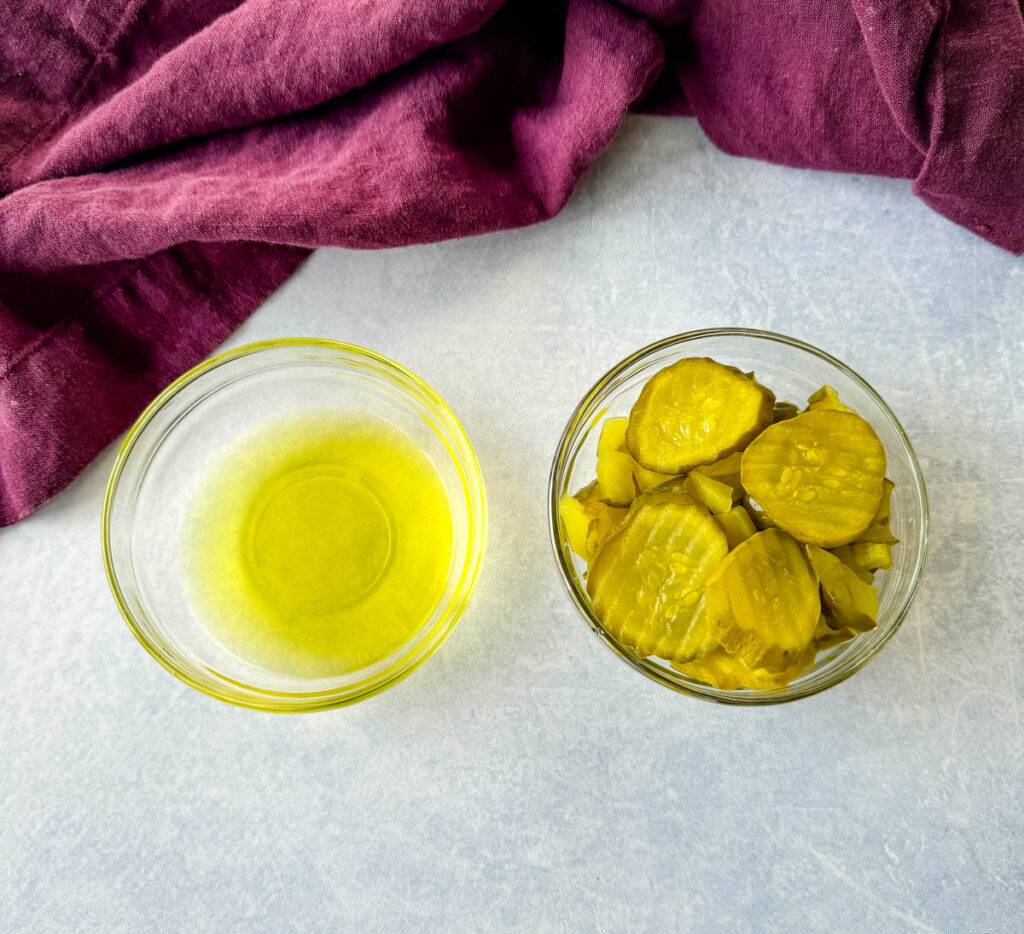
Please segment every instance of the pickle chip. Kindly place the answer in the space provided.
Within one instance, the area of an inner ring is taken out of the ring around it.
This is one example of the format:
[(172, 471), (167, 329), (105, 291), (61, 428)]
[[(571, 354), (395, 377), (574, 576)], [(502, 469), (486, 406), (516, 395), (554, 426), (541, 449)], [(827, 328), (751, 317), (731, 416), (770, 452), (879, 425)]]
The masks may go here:
[(739, 657), (750, 669), (765, 668), (773, 672), (781, 672), (793, 665), (812, 640), (821, 612), (818, 582), (799, 543), (784, 531), (769, 529), (752, 536), (732, 550), (707, 582), (708, 623), (711, 637), (729, 653)]
[(684, 358), (658, 372), (647, 381), (630, 413), (626, 439), (627, 448), (635, 460), (646, 469), (668, 474), (680, 474), (703, 464), (710, 464), (745, 446), (772, 421), (774, 396), (770, 391), (736, 369), (706, 358)]
[(725, 535), (705, 507), (670, 484), (637, 498), (625, 519), (603, 543), (591, 564), (586, 587), (598, 620), (617, 641), (644, 657), (657, 651), (665, 658), (688, 660), (686, 653), (691, 646), (704, 646), (706, 625), (704, 606), (704, 584), (728, 553)]
[(720, 647), (715, 648), (703, 657), (684, 663), (673, 663), (673, 667), (691, 677), (722, 690), (748, 689), (753, 690), (770, 690), (784, 687), (800, 676), (813, 664), (818, 647), (812, 641), (789, 667), (780, 672), (771, 672), (764, 669), (751, 669), (739, 658), (730, 654)]
[(830, 549), (851, 542), (868, 528), (881, 504), (886, 461), (884, 448), (870, 425), (857, 414), (833, 409), (814, 409), (769, 427), (750, 443), (742, 455), (741, 475), (744, 488), (776, 525), (804, 542)]
[(875, 586), (861, 580), (854, 571), (834, 555), (813, 545), (805, 545), (807, 556), (820, 582), (823, 599), (832, 617), (840, 627), (862, 632), (875, 627), (879, 608)]

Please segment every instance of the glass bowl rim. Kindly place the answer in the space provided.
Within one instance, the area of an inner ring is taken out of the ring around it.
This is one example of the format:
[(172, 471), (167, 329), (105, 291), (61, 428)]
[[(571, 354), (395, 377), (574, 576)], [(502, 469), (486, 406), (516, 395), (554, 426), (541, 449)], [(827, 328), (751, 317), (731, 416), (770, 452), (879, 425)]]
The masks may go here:
[[(837, 685), (863, 668), (876, 656), (900, 628), (917, 594), (928, 553), (929, 507), (925, 482), (916, 454), (903, 426), (878, 392), (848, 365), (827, 352), (805, 341), (768, 330), (736, 327), (702, 329), (677, 333), (643, 346), (612, 366), (592, 385), (572, 411), (560, 437), (550, 469), (548, 488), (548, 515), (549, 537), (561, 580), (580, 614), (595, 634), (626, 663), (652, 680), (682, 694), (709, 702), (740, 706), (769, 706), (812, 696)], [(908, 591), (878, 643), (851, 663), (817, 683), (767, 690), (728, 691), (697, 683), (681, 684), (626, 650), (607, 632), (597, 619), (586, 596), (578, 591), (576, 574), (562, 548), (558, 510), (560, 469), (567, 461), (570, 439), (574, 438), (582, 414), (616, 379), (635, 365), (665, 349), (680, 346), (701, 339), (719, 337), (748, 338), (783, 344), (819, 358), (849, 378), (868, 394), (894, 428), (911, 465), (921, 508), (917, 561), (912, 571)]]
[[(172, 381), (151, 401), (131, 425), (121, 443), (106, 486), (101, 517), (102, 554), (108, 585), (124, 621), (142, 647), (165, 669), (183, 683), (205, 695), (239, 707), (275, 713), (301, 713), (347, 706), (379, 694), (408, 676), (430, 658), (447, 639), (463, 613), (478, 579), (486, 546), (488, 518), (486, 491), (482, 471), (474, 448), (465, 428), (443, 398), (417, 374), (381, 353), (352, 343), (317, 337), (282, 337), (247, 343), (207, 357)], [(176, 647), (161, 648), (136, 620), (128, 606), (116, 571), (111, 544), (112, 527), (111, 514), (119, 485), (135, 445), (161, 408), (185, 387), (219, 367), (234, 360), (272, 350), (289, 348), (313, 348), (340, 353), (351, 359), (367, 361), (382, 369), (406, 398), (413, 398), (407, 387), (394, 380), (394, 376), (408, 381), (430, 403), (426, 408), (442, 415), (464, 450), (457, 454), (445, 438), (441, 438), (461, 477), (467, 500), (466, 512), (468, 528), (465, 560), (450, 573), (457, 579), (456, 588), (437, 623), (410, 646), (408, 652), (369, 683), (352, 689), (343, 687), (311, 692), (282, 692), (264, 689), (217, 673), (216, 677), (223, 685), (202, 681), (176, 662)], [(247, 693), (233, 693), (229, 686), (235, 686)]]

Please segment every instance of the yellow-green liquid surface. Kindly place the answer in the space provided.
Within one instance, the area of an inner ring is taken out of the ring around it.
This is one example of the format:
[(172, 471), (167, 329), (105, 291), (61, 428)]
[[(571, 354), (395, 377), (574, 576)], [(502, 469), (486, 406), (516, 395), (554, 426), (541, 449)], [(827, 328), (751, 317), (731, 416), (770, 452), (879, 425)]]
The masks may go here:
[(185, 559), (194, 609), (205, 626), (227, 648), (253, 664), (285, 674), (308, 678), (329, 677), (363, 668), (383, 659), (407, 641), (431, 615), (445, 588), (451, 558), (453, 533), (450, 507), (442, 481), (428, 456), (403, 431), (376, 417), (324, 412), (301, 414), (269, 422), (242, 437), (215, 462), (199, 484), (188, 522)]

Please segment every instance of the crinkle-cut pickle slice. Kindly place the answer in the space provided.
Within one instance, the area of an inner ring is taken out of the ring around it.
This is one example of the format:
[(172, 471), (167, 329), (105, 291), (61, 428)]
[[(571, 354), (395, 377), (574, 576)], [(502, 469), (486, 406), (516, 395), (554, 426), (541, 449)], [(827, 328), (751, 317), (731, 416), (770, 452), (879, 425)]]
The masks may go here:
[[(591, 564), (586, 587), (597, 618), (611, 636), (643, 657), (657, 650), (669, 658), (679, 657), (688, 642), (704, 643), (703, 586), (727, 553), (726, 537), (704, 506), (670, 485), (638, 497), (625, 520), (602, 545)], [(700, 636), (690, 636), (695, 627), (701, 628)]]
[(715, 648), (702, 657), (686, 663), (673, 663), (673, 667), (691, 677), (722, 690), (748, 689), (753, 690), (770, 690), (784, 687), (800, 676), (813, 664), (818, 647), (812, 641), (797, 657), (791, 666), (780, 672), (771, 672), (764, 669), (751, 669), (737, 656), (730, 654), (720, 647)]
[(857, 414), (821, 408), (770, 426), (748, 445), (742, 456), (741, 475), (744, 488), (776, 525), (802, 541), (829, 549), (852, 541), (870, 525), (881, 503), (886, 460), (884, 448), (870, 425)]
[(710, 636), (728, 652), (739, 657), (750, 669), (765, 668), (773, 672), (781, 672), (793, 665), (812, 639), (821, 611), (818, 582), (799, 543), (784, 531), (769, 529), (753, 536), (732, 550), (706, 584)]
[(669, 474), (680, 474), (702, 464), (710, 464), (743, 447), (771, 422), (774, 394), (739, 371), (707, 358), (685, 358), (660, 370), (647, 381), (630, 413), (626, 438), (627, 448), (635, 460), (647, 469)]
[(876, 624), (879, 606), (875, 586), (860, 580), (855, 572), (834, 555), (813, 545), (805, 545), (807, 556), (820, 582), (823, 599), (833, 619), (842, 627), (862, 632), (872, 629)]

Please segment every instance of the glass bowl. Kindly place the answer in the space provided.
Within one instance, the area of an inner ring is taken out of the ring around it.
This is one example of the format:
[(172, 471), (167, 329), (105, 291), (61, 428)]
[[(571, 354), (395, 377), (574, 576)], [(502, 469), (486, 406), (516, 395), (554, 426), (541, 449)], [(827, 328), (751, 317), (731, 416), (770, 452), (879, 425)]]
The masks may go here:
[[(659, 683), (694, 697), (723, 703), (755, 705), (785, 702), (820, 692), (851, 676), (875, 656), (900, 626), (916, 593), (926, 557), (928, 525), (928, 506), (923, 478), (909, 439), (889, 407), (864, 379), (829, 354), (799, 340), (769, 332), (747, 329), (710, 329), (672, 336), (637, 351), (604, 374), (576, 407), (562, 435), (552, 467), (549, 488), (549, 528), (559, 571), (572, 599), (592, 630), (628, 664)], [(887, 476), (896, 483), (891, 500), (891, 529), (901, 543), (893, 548), (893, 569), (876, 574), (880, 606), (877, 627), (820, 654), (811, 669), (785, 687), (771, 690), (722, 690), (690, 678), (656, 658), (640, 658), (605, 631), (594, 612), (583, 581), (586, 564), (570, 550), (558, 514), (558, 502), (563, 493), (576, 491), (594, 479), (597, 441), (603, 418), (627, 415), (645, 382), (657, 371), (683, 357), (706, 356), (744, 371), (755, 371), (758, 381), (775, 392), (778, 399), (801, 403), (825, 383), (836, 389), (841, 399), (872, 425), (884, 446), (888, 458)]]
[[(110, 478), (104, 505), (102, 528), (104, 559), (112, 593), (131, 630), (148, 652), (176, 677), (205, 694), (241, 706), (276, 712), (310, 711), (347, 705), (379, 693), (410, 673), (441, 645), (462, 613), (474, 585), (485, 545), (486, 509), (482, 475), (469, 439), (451, 410), (431, 388), (407, 369), (372, 351), (339, 342), (315, 339), (282, 339), (247, 345), (212, 357), (177, 379), (150, 404), (125, 437)], [(433, 611), (412, 637), (389, 655), (358, 671), (325, 678), (302, 678), (258, 667), (229, 651), (209, 633), (189, 603), (183, 541), (189, 507), (205, 471), (240, 435), (271, 419), (290, 414), (323, 411), (369, 414), (385, 419), (407, 434), (429, 457), (442, 480), (449, 502), (453, 527), (452, 557), (443, 593)]]

